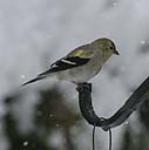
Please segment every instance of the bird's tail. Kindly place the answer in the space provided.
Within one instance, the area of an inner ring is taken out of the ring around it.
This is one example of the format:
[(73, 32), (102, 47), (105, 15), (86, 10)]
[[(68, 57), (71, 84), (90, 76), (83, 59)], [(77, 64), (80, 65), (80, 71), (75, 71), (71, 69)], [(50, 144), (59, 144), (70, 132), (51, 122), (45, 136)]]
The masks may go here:
[(24, 86), (31, 83), (41, 80), (44, 78), (48, 77), (46, 76), (40, 75), (35, 78), (29, 81), (22, 84), (22, 86)]
[(54, 73), (56, 71), (54, 70), (50, 68), (51, 69), (49, 69), (46, 71), (38, 75), (37, 76), (37, 77), (29, 81), (22, 84), (22, 86), (24, 86), (31, 83), (41, 80), (48, 77)]

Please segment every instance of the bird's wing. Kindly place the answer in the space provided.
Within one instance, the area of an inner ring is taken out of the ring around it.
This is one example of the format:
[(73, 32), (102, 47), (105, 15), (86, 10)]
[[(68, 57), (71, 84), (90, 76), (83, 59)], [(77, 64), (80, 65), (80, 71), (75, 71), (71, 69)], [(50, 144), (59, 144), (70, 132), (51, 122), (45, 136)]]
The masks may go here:
[(41, 75), (46, 75), (50, 73), (55, 73), (53, 72), (61, 71), (73, 68), (74, 67), (78, 67), (82, 65), (84, 65), (93, 57), (94, 53), (90, 50), (77, 49), (73, 51), (66, 56), (53, 63), (50, 68), (50, 69), (40, 74)]
[(74, 56), (84, 58), (89, 58), (89, 59), (93, 57), (95, 53), (94, 52), (90, 46), (89, 45), (85, 45), (80, 47), (76, 49), (75, 49), (66, 56), (70, 56), (68, 57)]

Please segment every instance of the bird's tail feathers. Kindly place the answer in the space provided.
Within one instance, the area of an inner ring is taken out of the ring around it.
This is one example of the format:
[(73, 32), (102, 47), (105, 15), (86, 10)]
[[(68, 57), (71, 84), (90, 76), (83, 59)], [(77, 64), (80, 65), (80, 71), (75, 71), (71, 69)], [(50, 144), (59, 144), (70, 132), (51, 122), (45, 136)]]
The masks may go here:
[(31, 83), (41, 80), (47, 77), (55, 72), (54, 70), (50, 69), (40, 74), (35, 78), (29, 81), (22, 84), (22, 86), (24, 86)]
[(41, 80), (44, 78), (46, 78), (46, 76), (42, 75), (38, 75), (37, 77), (29, 81), (22, 84), (22, 86), (24, 86), (31, 83)]

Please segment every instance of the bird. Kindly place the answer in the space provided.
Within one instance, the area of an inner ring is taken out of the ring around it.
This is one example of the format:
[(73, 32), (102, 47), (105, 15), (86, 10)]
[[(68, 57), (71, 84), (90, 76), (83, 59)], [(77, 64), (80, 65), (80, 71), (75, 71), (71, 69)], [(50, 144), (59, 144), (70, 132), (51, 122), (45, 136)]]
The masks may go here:
[(60, 80), (64, 80), (69, 81), (73, 83), (78, 84), (86, 82), (92, 78), (99, 73), (102, 67), (113, 54), (119, 55), (119, 54), (113, 41), (107, 38), (100, 38), (74, 49), (69, 53), (65, 56), (51, 64), (49, 69), (39, 74), (34, 78), (22, 84), (24, 86), (37, 81), (44, 79), (49, 77), (56, 76), (56, 78)]

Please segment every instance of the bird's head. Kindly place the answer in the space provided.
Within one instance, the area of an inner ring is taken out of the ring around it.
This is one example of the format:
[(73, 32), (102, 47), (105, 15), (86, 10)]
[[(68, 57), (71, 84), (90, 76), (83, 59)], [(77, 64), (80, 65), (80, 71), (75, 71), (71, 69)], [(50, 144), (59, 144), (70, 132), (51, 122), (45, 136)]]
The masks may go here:
[(107, 58), (111, 56), (113, 54), (119, 55), (119, 53), (116, 49), (116, 47), (114, 43), (114, 42), (109, 39), (105, 38), (101, 38), (99, 39), (98, 39), (92, 42), (91, 45), (93, 45), (94, 48), (99, 49), (102, 54), (106, 59), (107, 56)]

